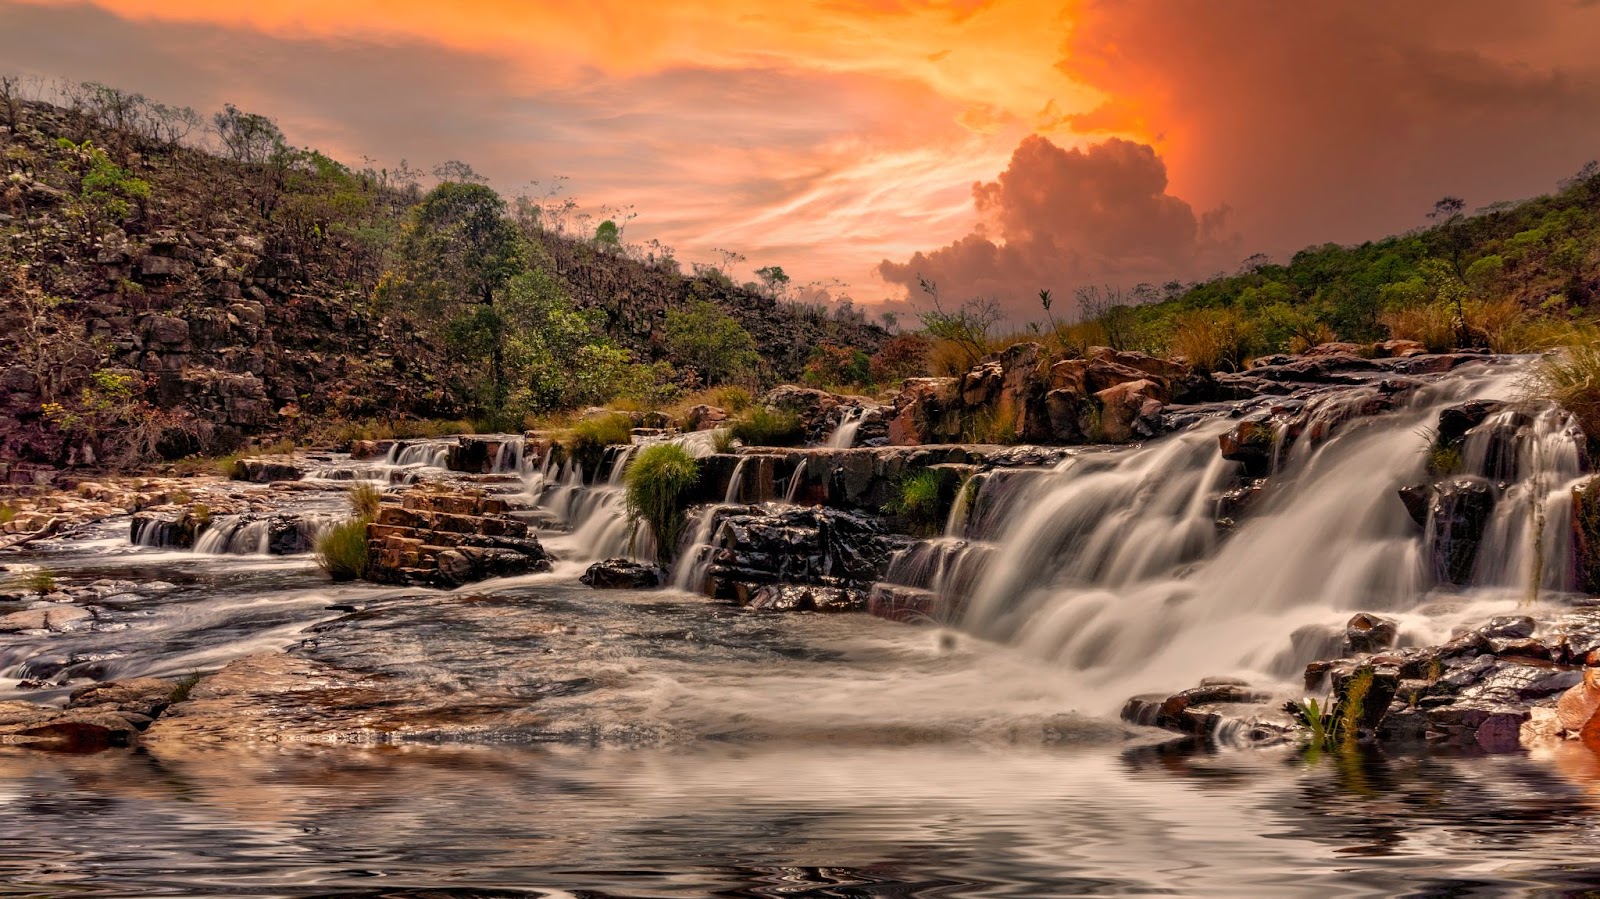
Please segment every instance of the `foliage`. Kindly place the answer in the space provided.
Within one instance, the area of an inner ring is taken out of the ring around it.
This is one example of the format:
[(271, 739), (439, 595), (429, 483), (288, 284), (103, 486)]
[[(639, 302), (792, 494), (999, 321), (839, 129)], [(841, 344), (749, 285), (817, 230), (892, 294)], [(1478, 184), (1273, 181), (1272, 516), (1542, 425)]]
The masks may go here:
[(926, 372), (931, 344), (928, 338), (920, 334), (900, 334), (888, 340), (869, 360), (869, 374), (871, 381), (881, 384), (898, 384), (906, 379), (922, 375)]
[(57, 581), (53, 572), (49, 568), (41, 567), (26, 576), (24, 582), (26, 589), (38, 596), (43, 597), (55, 591), (57, 586)]
[(750, 376), (756, 371), (759, 361), (754, 340), (739, 322), (725, 313), (715, 304), (702, 299), (693, 299), (682, 308), (667, 311), (662, 328), (662, 343), (672, 357), (693, 368), (706, 384), (719, 384)]
[(947, 364), (956, 371), (963, 372), (975, 365), (989, 352), (989, 341), (992, 330), (1004, 317), (997, 302), (991, 299), (975, 298), (966, 301), (952, 311), (948, 311), (943, 307), (937, 284), (918, 275), (919, 287), (931, 300), (933, 308), (920, 314), (923, 329), (937, 347), (942, 347), (952, 360)]
[(1174, 318), (1174, 329), (1170, 349), (1174, 354), (1185, 358), (1188, 363), (1203, 372), (1236, 371), (1241, 369), (1252, 344), (1253, 330), (1240, 311), (1231, 309), (1204, 309), (1184, 313)]
[(1600, 446), (1600, 340), (1590, 338), (1540, 358), (1535, 374), (1535, 390), (1542, 398), (1554, 401), (1570, 412), (1586, 436), (1592, 451)]
[(975, 411), (965, 417), (962, 423), (962, 442), (990, 445), (1015, 444), (1018, 440), (1011, 411), (999, 406), (993, 406)]
[(363, 518), (369, 520), (376, 518), (380, 509), (382, 494), (378, 487), (371, 483), (362, 482), (352, 485), (348, 492), (348, 498), (352, 513), (358, 518)]
[(1291, 710), (1307, 728), (1309, 746), (1314, 751), (1331, 751), (1338, 748), (1343, 743), (1342, 719), (1336, 710), (1324, 709), (1315, 698), (1306, 698), (1299, 701), (1292, 701), (1290, 705)]
[(506, 367), (512, 388), (507, 401), (511, 409), (527, 412), (571, 408), (604, 402), (620, 392), (629, 372), (627, 353), (610, 345), (601, 335), (597, 311), (580, 312), (574, 308), (559, 281), (540, 268), (517, 276), (508, 282), (499, 314), (511, 330), (506, 339)]
[(628, 415), (613, 413), (581, 420), (572, 426), (565, 443), (570, 456), (578, 461), (586, 473), (597, 473), (608, 446), (629, 445), (632, 441), (633, 419)]
[(730, 454), (736, 447), (736, 438), (728, 427), (714, 429), (712, 434), (713, 448), (717, 454)]
[(900, 519), (912, 533), (926, 535), (936, 534), (942, 525), (945, 513), (954, 497), (947, 480), (936, 470), (925, 468), (903, 476), (896, 486), (896, 492), (884, 508), (884, 512)]
[(1581, 589), (1592, 595), (1600, 593), (1600, 476), (1592, 476), (1576, 491), (1574, 515), (1577, 533), (1578, 571)]
[(202, 681), (202, 675), (197, 672), (191, 672), (177, 679), (168, 698), (170, 704), (177, 704), (188, 700), (193, 690)]
[(687, 498), (698, 477), (698, 462), (682, 447), (675, 444), (656, 444), (640, 450), (625, 474), (626, 507), (631, 520), (645, 523), (654, 538), (659, 560), (668, 564), (676, 554), (677, 542), (684, 524)]
[(335, 525), (318, 537), (315, 547), (315, 558), (319, 566), (335, 581), (353, 580), (364, 577), (368, 566), (367, 529), (370, 521), (362, 516)]
[(802, 444), (805, 438), (803, 420), (793, 412), (756, 407), (745, 416), (733, 422), (730, 428), (731, 435), (748, 446), (776, 447), (795, 446)]
[(859, 386), (868, 382), (871, 376), (869, 355), (859, 350), (823, 343), (814, 348), (802, 376), (803, 382), (810, 386), (822, 388)]

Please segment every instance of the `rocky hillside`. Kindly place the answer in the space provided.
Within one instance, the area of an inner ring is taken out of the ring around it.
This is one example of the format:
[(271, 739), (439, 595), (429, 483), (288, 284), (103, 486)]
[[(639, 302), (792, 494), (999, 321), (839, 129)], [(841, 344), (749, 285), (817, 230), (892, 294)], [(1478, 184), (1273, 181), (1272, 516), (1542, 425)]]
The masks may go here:
[[(415, 173), (351, 169), (311, 150), (285, 150), (271, 121), (230, 111), (234, 133), (221, 136), (226, 156), (194, 148), (175, 112), (135, 97), (135, 116), (118, 104), (130, 96), (111, 91), (73, 110), (35, 103), (0, 104), (0, 365), (0, 460), (60, 465), (125, 465), (154, 458), (229, 451), (250, 438), (280, 433), (302, 434), (314, 423), (369, 419), (455, 419), (479, 415), (470, 398), (471, 366), (433, 343), (404, 314), (376, 312), (371, 301), (420, 192)], [(693, 298), (713, 301), (754, 336), (767, 380), (796, 379), (812, 346), (825, 341), (872, 351), (885, 335), (853, 318), (839, 320), (741, 288), (714, 274), (686, 277), (676, 268), (552, 233), (539, 235), (576, 305), (604, 309), (606, 335), (642, 363), (666, 358), (659, 331), (666, 312)], [(256, 129), (269, 128), (278, 151), (267, 152)]]

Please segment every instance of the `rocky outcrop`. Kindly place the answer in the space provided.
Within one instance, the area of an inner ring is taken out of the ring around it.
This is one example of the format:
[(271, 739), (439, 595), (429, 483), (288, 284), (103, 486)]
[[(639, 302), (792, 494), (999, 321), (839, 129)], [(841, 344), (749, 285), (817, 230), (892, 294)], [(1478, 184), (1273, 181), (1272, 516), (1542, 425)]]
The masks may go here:
[(659, 567), (642, 563), (629, 559), (616, 558), (604, 560), (591, 565), (580, 578), (581, 583), (597, 589), (650, 589), (658, 587), (665, 582), (665, 572)]
[(492, 577), (509, 576), (550, 570), (551, 558), (523, 521), (511, 515), (506, 500), (475, 490), (454, 491), (419, 487), (404, 494), (398, 503), (385, 501), (368, 531), (369, 558), (366, 578), (382, 583), (435, 586), (449, 588)]
[(885, 574), (892, 553), (908, 544), (908, 539), (886, 534), (879, 524), (866, 516), (829, 508), (772, 510), (750, 507), (731, 507), (718, 511), (714, 522), (705, 590), (711, 596), (748, 606), (759, 602), (761, 608), (805, 608), (819, 610), (864, 610), (868, 589)]
[(186, 688), (175, 681), (153, 678), (140, 678), (132, 680), (97, 684), (74, 691), (62, 710), (25, 702), (0, 702), (0, 744), (11, 744), (46, 750), (84, 752), (134, 745), (146, 729), (186, 692)]
[(280, 481), (297, 481), (304, 477), (305, 471), (294, 459), (286, 457), (268, 458), (241, 458), (234, 463), (231, 475), (232, 479), (256, 483), (268, 483)]
[(1022, 343), (990, 356), (958, 378), (921, 378), (908, 380), (896, 398), (886, 436), (892, 444), (975, 442), (1074, 444), (1090, 442), (1125, 442), (1154, 436), (1163, 430), (1162, 408), (1173, 400), (1203, 393), (1205, 382), (1183, 363), (1095, 346), (1082, 358), (1053, 358), (1040, 343)]

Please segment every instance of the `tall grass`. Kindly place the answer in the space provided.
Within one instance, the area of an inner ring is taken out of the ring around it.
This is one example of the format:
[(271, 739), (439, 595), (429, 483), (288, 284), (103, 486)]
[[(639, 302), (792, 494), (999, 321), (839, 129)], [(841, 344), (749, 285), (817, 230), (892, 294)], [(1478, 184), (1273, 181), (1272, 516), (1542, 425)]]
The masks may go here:
[(670, 563), (676, 552), (678, 539), (684, 526), (686, 501), (698, 478), (698, 463), (681, 446), (674, 444), (655, 444), (640, 451), (624, 474), (626, 507), (631, 520), (645, 523), (654, 537), (658, 558), (663, 564)]
[(57, 583), (55, 575), (50, 569), (42, 567), (23, 578), (25, 586), (30, 592), (42, 597), (56, 591)]
[(757, 407), (731, 425), (730, 430), (731, 435), (748, 446), (782, 447), (799, 445), (804, 442), (804, 427), (801, 418), (793, 412)]
[(376, 517), (380, 509), (382, 493), (376, 485), (363, 482), (354, 484), (348, 492), (348, 498), (352, 512), (357, 518), (362, 518), (370, 521)]
[(632, 444), (633, 418), (620, 412), (579, 420), (573, 425), (564, 442), (571, 457), (579, 461), (585, 472), (596, 472), (603, 459), (607, 446)]
[(1182, 356), (1193, 367), (1203, 372), (1236, 371), (1242, 367), (1253, 338), (1253, 328), (1239, 311), (1232, 309), (1201, 309), (1182, 314), (1174, 319), (1169, 351), (1175, 355)]
[(334, 581), (341, 581), (359, 579), (365, 576), (368, 566), (367, 519), (357, 518), (335, 525), (317, 539), (315, 550), (315, 557), (318, 564)]
[(1430, 352), (1445, 352), (1454, 348), (1457, 340), (1453, 309), (1446, 303), (1433, 303), (1390, 310), (1380, 315), (1379, 321), (1394, 339), (1412, 340), (1421, 343)]
[(898, 483), (895, 494), (885, 506), (884, 511), (899, 518), (913, 533), (927, 535), (936, 533), (941, 529), (946, 508), (946, 480), (939, 472), (932, 469), (923, 469), (903, 476)]
[(1534, 391), (1543, 398), (1554, 401), (1570, 412), (1588, 438), (1591, 448), (1600, 445), (1600, 340), (1584, 340), (1543, 357), (1535, 368)]

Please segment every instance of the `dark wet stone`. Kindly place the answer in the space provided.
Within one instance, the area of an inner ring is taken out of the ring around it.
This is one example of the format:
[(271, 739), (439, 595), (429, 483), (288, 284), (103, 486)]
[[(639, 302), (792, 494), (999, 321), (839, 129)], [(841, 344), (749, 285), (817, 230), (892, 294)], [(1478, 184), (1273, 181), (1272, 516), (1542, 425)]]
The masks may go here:
[(627, 559), (616, 558), (593, 563), (580, 578), (581, 583), (597, 589), (648, 589), (659, 587), (665, 580), (665, 573), (658, 567)]
[(1363, 612), (1351, 618), (1347, 624), (1344, 634), (1343, 649), (1346, 654), (1369, 654), (1390, 648), (1394, 643), (1398, 635), (1398, 625), (1394, 620)]
[(1535, 630), (1536, 624), (1533, 618), (1526, 616), (1504, 616), (1491, 619), (1488, 624), (1478, 630), (1486, 638), (1495, 639), (1526, 638), (1531, 636)]

